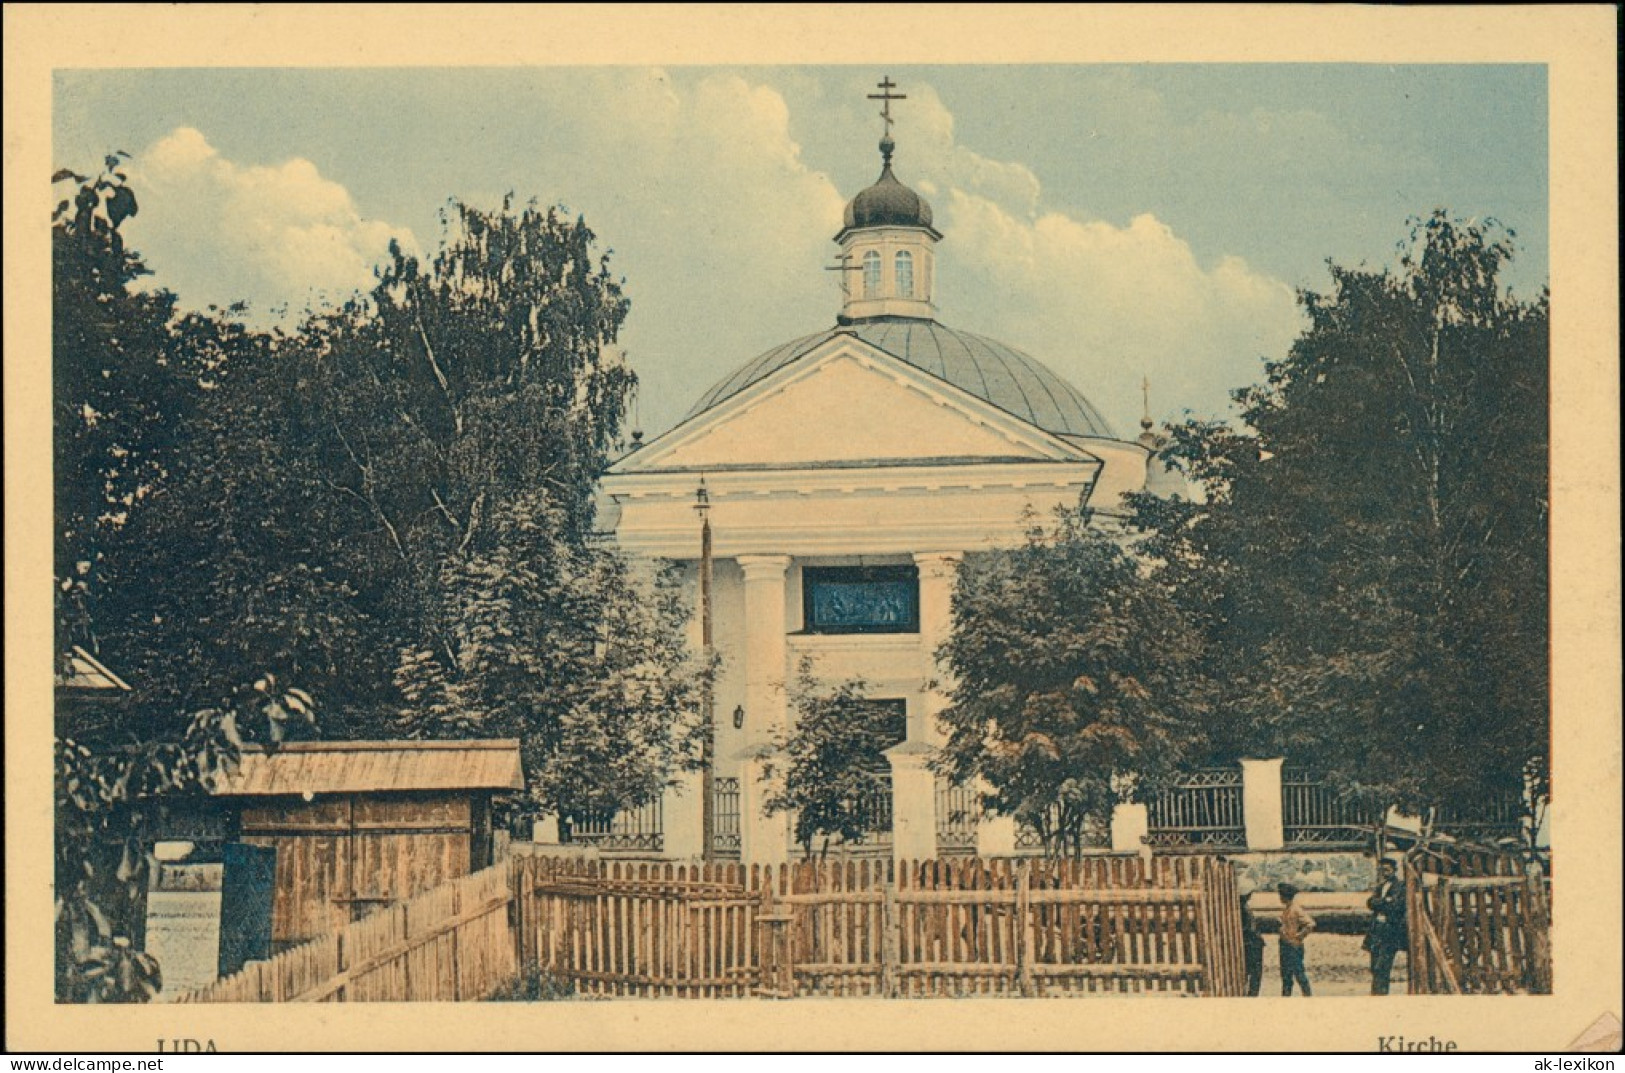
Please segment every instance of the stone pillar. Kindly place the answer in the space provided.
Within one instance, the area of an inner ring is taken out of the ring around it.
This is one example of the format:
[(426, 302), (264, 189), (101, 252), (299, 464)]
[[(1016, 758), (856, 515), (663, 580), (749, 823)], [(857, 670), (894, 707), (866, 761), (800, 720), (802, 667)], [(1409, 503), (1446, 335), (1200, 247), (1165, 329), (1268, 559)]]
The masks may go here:
[(981, 857), (1007, 857), (1015, 855), (1016, 851), (1017, 822), (1013, 816), (1003, 815), (984, 815), (978, 824), (976, 838), (976, 854)]
[(699, 859), (703, 852), (702, 774), (697, 771), (682, 771), (676, 774), (676, 782), (665, 789), (662, 800), (663, 856), (675, 860)]
[(790, 860), (791, 836), (789, 812), (768, 816), (764, 806), (772, 791), (772, 784), (763, 778), (768, 770), (775, 767), (775, 757), (752, 755), (742, 759), (739, 767), (741, 860), (745, 864), (776, 865)]
[(560, 844), (560, 834), (558, 817), (554, 815), (549, 815), (533, 822), (532, 842), (540, 846), (556, 846)]
[(784, 685), (787, 676), (786, 603), (786, 572), (791, 560), (786, 555), (742, 555), (737, 558), (744, 574), (745, 596), (745, 700), (747, 747), (759, 751), (772, 746), (775, 735), (782, 735), (788, 729), (787, 700)]
[[(1008, 857), (1016, 854), (1017, 823), (1013, 816), (991, 814), (984, 811), (979, 814), (976, 832), (976, 854), (981, 857)], [(991, 794), (991, 787), (979, 777), (973, 784), (973, 791), (978, 801)]]
[(919, 615), (922, 680), (936, 687), (923, 691), (919, 710), (910, 721), (908, 739), (941, 748), (946, 738), (938, 724), (938, 715), (947, 705), (951, 685), (946, 670), (936, 663), (936, 653), (951, 635), (951, 599), (961, 552), (921, 552), (913, 555), (919, 574)]
[(916, 742), (905, 742), (886, 751), (891, 766), (893, 830), (893, 857), (902, 860), (934, 859), (938, 856), (935, 808), (935, 774), (927, 767), (931, 754), (930, 748)]
[(1144, 804), (1120, 802), (1113, 806), (1111, 821), (1111, 849), (1117, 852), (1133, 852), (1145, 855), (1150, 855), (1150, 848), (1147, 842), (1149, 827), (1148, 807)]
[(1283, 758), (1266, 759), (1245, 759), (1240, 762), (1242, 771), (1242, 799), (1246, 845), (1249, 850), (1278, 850), (1284, 848), (1284, 834), (1282, 792), (1282, 774)]

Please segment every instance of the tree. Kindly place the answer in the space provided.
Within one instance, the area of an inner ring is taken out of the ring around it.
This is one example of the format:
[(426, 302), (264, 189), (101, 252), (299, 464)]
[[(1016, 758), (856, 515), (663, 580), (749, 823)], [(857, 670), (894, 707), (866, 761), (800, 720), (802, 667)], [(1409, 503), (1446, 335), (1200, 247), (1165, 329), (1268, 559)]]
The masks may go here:
[(774, 743), (784, 754), (782, 777), (764, 802), (768, 813), (794, 812), (794, 837), (810, 857), (815, 843), (821, 841), (821, 854), (827, 854), (831, 841), (854, 843), (873, 834), (875, 802), (889, 799), (891, 787), (886, 749), (902, 740), (905, 732), (895, 709), (870, 699), (868, 682), (856, 677), (831, 686), (817, 680), (812, 661), (804, 658), (799, 665), (790, 700), (795, 716), (794, 729)]
[(345, 734), (346, 718), (372, 701), (379, 679), (387, 684), (393, 651), (377, 624), (364, 618), (343, 565), (343, 549), (355, 536), (348, 516), (320, 495), (317, 462), (290, 430), (305, 401), (284, 363), (284, 339), (246, 328), (225, 311), (179, 316), (168, 327), (164, 347), (179, 363), (206, 370), (201, 396), (185, 422), (167, 431), (166, 479), (154, 488), (112, 544), (98, 616), (100, 634), (121, 672), (140, 687), (119, 740), (174, 739), (184, 732), (190, 714), (240, 684), (244, 667), (296, 682), (316, 695), (334, 717), (325, 730)]
[[(58, 659), (66, 659), (73, 645), (132, 640), (134, 622), (152, 618), (153, 594), (197, 588), (197, 566), (219, 548), (203, 544), (187, 526), (154, 526), (171, 498), (199, 503), (190, 473), (197, 460), (196, 419), (239, 355), (262, 348), (265, 341), (222, 319), (196, 314), (176, 318), (174, 296), (132, 287), (148, 271), (138, 255), (125, 247), (119, 227), (138, 210), (118, 153), (107, 156), (105, 172), (94, 180), (64, 169), (53, 178), (77, 187), (53, 212), (53, 381)], [(269, 673), (248, 673), (253, 662), (237, 661), (194, 708), (147, 703), (120, 727), (95, 719), (58, 722), (54, 791), (56, 994), (62, 1002), (140, 1002), (151, 998), (161, 986), (160, 965), (143, 950), (145, 895), (152, 867), (150, 823), (166, 803), (204, 792), (234, 765), (245, 742), (279, 743), (293, 726), (313, 725), (316, 711), (310, 695)], [(209, 485), (207, 507), (184, 518), (191, 523), (254, 500), (256, 490)], [(168, 542), (168, 558), (159, 563), (149, 553)], [(138, 642), (120, 649), (126, 654), (144, 651)], [(186, 653), (168, 653), (172, 664), (184, 661)]]
[(570, 817), (631, 807), (657, 796), (673, 768), (689, 762), (695, 692), (706, 670), (689, 660), (682, 628), (687, 612), (670, 577), (646, 576), (593, 538), (594, 489), (618, 438), (634, 378), (614, 344), (629, 305), (585, 223), (532, 207), (486, 212), (454, 203), (443, 249), (426, 265), (397, 248), (368, 301), (311, 321), (289, 349), (305, 404), (288, 418), (312, 465), (303, 475), (343, 535), (335, 567), (376, 644), (394, 663), (351, 707), (350, 724), (369, 733), (423, 737), (513, 736), (521, 739), (529, 778), (528, 808)]
[[(310, 321), (286, 349), (304, 404), (290, 416), (289, 432), (315, 464), (303, 475), (342, 531), (335, 568), (355, 593), (355, 605), (368, 621), (388, 625), (378, 647), (390, 654), (408, 653), (416, 666), (427, 651), (441, 676), (458, 677), (455, 612), (445, 583), (493, 541), (492, 519), (526, 496), (546, 494), (549, 521), (578, 547), (591, 535), (594, 484), (618, 438), (632, 377), (614, 344), (628, 305), (585, 225), (533, 207), (486, 212), (453, 204), (445, 244), (427, 266), (397, 249), (368, 300)], [(373, 733), (391, 731), (401, 703), (391, 684), (407, 669), (398, 667), (370, 680), (383, 691), (356, 703), (356, 718)]]
[(940, 656), (954, 678), (950, 705), (940, 716), (949, 734), (942, 765), (959, 782), (981, 779), (991, 789), (983, 805), (1035, 828), (1052, 854), (1081, 851), (1089, 823), (1105, 821), (1116, 803), (1153, 793), (1201, 745), (1209, 687), (1201, 673), (1202, 638), (1162, 587), (1147, 578), (1123, 549), (1091, 526), (1087, 511), (1061, 513), (1052, 528), (1035, 527), (1022, 547), (967, 557), (961, 567), (953, 601), (953, 630)]
[(427, 736), (519, 737), (528, 778), (527, 797), (532, 812), (560, 815), (566, 822), (641, 805), (658, 796), (674, 771), (697, 760), (699, 692), (707, 670), (687, 650), (684, 627), (689, 611), (674, 571), (642, 569), (614, 549), (569, 541), (567, 521), (543, 492), (533, 492), (496, 507), (481, 539), (468, 559), (446, 564), (444, 583), (449, 638), (458, 655), (449, 675), (431, 650), (404, 653), (400, 684), (409, 701), (401, 720), (409, 731)]
[(1208, 630), (1213, 676), (1225, 684), (1217, 737), (1228, 750), (1284, 754), (1381, 805), (1471, 807), (1488, 790), (1519, 794), (1527, 780), (1544, 787), (1547, 750), (1547, 298), (1518, 302), (1502, 290), (1498, 276), (1514, 248), (1493, 222), (1463, 224), (1441, 211), (1414, 224), (1395, 271), (1332, 269), (1332, 292), (1300, 296), (1310, 325), (1283, 361), (1267, 365), (1265, 383), (1240, 392), (1247, 428), (1192, 421), (1175, 430), (1170, 450), (1206, 490), (1203, 503), (1138, 502), (1147, 553), (1162, 563), (1162, 578)]
[(53, 443), (55, 527), (54, 572), (57, 584), (57, 652), (65, 656), (76, 642), (96, 651), (95, 604), (106, 588), (109, 544), (167, 474), (166, 432), (182, 422), (198, 395), (193, 371), (172, 360), (164, 345), (175, 299), (166, 292), (142, 292), (131, 285), (149, 270), (124, 244), (119, 226), (139, 210), (122, 168), (123, 152), (106, 156), (104, 172), (93, 179), (66, 169), (57, 172), (52, 182), (73, 185), (72, 193), (57, 204), (52, 217), (53, 293)]

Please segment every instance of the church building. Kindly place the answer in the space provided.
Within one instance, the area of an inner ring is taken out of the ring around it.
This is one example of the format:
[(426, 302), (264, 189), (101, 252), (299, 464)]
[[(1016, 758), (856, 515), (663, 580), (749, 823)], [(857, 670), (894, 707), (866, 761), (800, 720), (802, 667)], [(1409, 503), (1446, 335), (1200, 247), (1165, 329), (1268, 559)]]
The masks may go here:
[[(1011, 821), (987, 821), (955, 845), (947, 803), (973, 797), (941, 786), (926, 764), (943, 740), (936, 716), (947, 704), (933, 654), (947, 637), (956, 565), (967, 552), (1019, 545), (1033, 516), (1086, 502), (1108, 526), (1124, 494), (1161, 483), (1148, 426), (1140, 440), (1121, 440), (1081, 392), (1034, 358), (1004, 343), (950, 327), (937, 318), (938, 231), (928, 202), (895, 176), (889, 114), (878, 180), (849, 201), (838, 235), (842, 303), (831, 327), (772, 347), (708, 389), (676, 427), (614, 463), (603, 482), (614, 539), (628, 553), (682, 562), (699, 597), (703, 527), (708, 527), (710, 627), (721, 670), (714, 691), (715, 850), (761, 863), (795, 854), (788, 816), (763, 816), (761, 772), (794, 716), (788, 689), (803, 658), (811, 657), (817, 679), (830, 685), (858, 677), (898, 711), (898, 743), (887, 752), (892, 779), (890, 851), (903, 858), (931, 857), (946, 849), (1009, 854), (1015, 834)], [(662, 821), (665, 856), (700, 856), (702, 823), (698, 777), (665, 796)], [(695, 615), (693, 643), (701, 650), (706, 616)]]

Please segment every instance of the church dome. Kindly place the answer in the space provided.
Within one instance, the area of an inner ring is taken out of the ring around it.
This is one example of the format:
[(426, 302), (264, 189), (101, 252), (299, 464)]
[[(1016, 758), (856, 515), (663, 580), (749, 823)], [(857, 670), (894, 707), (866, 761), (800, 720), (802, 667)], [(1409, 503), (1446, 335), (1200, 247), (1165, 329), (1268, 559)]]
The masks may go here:
[(933, 218), (930, 206), (921, 196), (897, 180), (891, 169), (890, 158), (895, 143), (888, 137), (879, 144), (885, 161), (878, 181), (855, 196), (845, 207), (843, 234), (852, 229), (887, 226), (901, 226), (931, 229)]
[(766, 351), (709, 389), (684, 420), (699, 415), (840, 335), (852, 335), (1047, 432), (1087, 437), (1117, 438), (1099, 411), (1068, 383), (1025, 352), (985, 337), (953, 329), (934, 321), (908, 317), (874, 317), (796, 339)]

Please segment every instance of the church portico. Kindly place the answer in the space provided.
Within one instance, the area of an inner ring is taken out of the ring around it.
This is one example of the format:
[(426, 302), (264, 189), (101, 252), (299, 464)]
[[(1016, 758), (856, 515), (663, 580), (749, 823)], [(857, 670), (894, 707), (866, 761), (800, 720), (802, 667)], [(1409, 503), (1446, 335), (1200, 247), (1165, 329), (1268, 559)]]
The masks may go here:
[[(942, 808), (964, 814), (968, 791), (941, 787), (930, 763), (946, 741), (939, 720), (953, 685), (935, 657), (951, 634), (954, 579), (965, 555), (1022, 544), (1034, 519), (1087, 504), (1109, 517), (1123, 494), (1147, 487), (1150, 444), (1119, 439), (1082, 393), (1029, 355), (998, 341), (948, 327), (935, 319), (936, 245), (943, 239), (925, 202), (891, 171), (896, 144), (887, 133), (880, 179), (850, 202), (838, 235), (841, 303), (835, 326), (772, 348), (711, 387), (677, 426), (614, 463), (602, 484), (614, 505), (614, 541), (628, 553), (682, 563), (699, 597), (704, 575), (712, 646), (720, 664), (712, 695), (714, 776), (723, 782), (728, 811), (713, 843), (754, 862), (781, 860), (793, 852), (790, 817), (763, 813), (777, 746), (795, 729), (794, 681), (804, 659), (822, 687), (862, 679), (869, 697), (899, 714), (897, 741), (884, 755), (891, 777), (890, 851), (904, 857), (934, 857), (944, 832)], [(962, 826), (950, 834), (957, 848), (1011, 844), (1010, 823), (990, 822), (972, 840)], [(694, 823), (692, 807), (666, 811)], [(668, 840), (675, 846), (693, 846), (687, 835)]]

